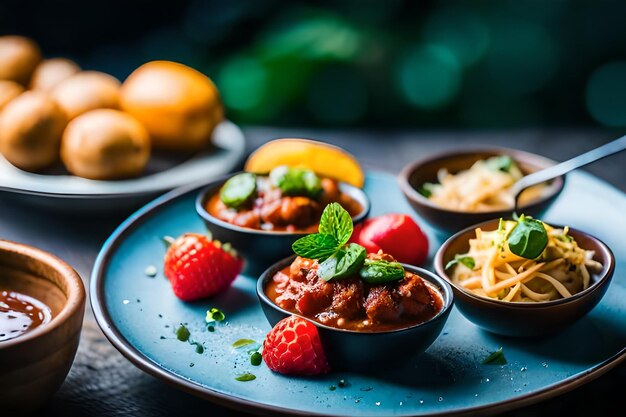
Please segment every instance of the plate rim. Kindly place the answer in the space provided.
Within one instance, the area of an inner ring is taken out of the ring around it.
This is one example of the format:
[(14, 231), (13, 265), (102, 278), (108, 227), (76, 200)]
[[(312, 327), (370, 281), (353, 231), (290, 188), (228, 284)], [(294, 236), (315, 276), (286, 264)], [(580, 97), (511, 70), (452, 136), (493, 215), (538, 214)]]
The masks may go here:
[[(60, 199), (91, 199), (96, 200), (101, 199), (122, 198), (148, 196), (152, 195), (155, 196), (165, 192), (185, 186), (183, 183), (178, 186), (173, 188), (169, 186), (163, 187), (158, 185), (152, 188), (137, 191), (89, 193), (79, 192), (52, 192), (50, 191), (16, 187), (0, 184), (0, 192), (5, 192), (15, 194)], [(239, 143), (240, 155), (237, 155), (235, 162), (228, 172), (242, 162), (246, 154), (246, 145), (245, 134), (240, 126), (230, 120), (224, 119), (220, 124), (236, 130)], [(165, 170), (150, 175), (165, 173), (182, 165), (190, 161), (188, 160)], [(193, 182), (195, 184), (206, 183), (206, 180), (199, 179)], [(111, 183), (116, 181), (106, 180), (91, 180), (91, 181)], [(130, 180), (147, 177), (148, 176), (141, 176)], [(230, 152), (237, 152), (235, 149)], [(40, 176), (46, 174), (36, 174)], [(66, 176), (72, 176), (70, 173)], [(195, 155), (190, 158), (195, 158)], [(203, 152), (201, 150), (198, 154)]]
[[(195, 183), (174, 189), (148, 203), (133, 213), (117, 227), (104, 243), (96, 259), (90, 278), (89, 288), (90, 302), (97, 324), (108, 340), (125, 358), (142, 371), (168, 384), (198, 397), (228, 408), (260, 415), (307, 416), (341, 417), (341, 414), (309, 412), (271, 405), (252, 400), (248, 400), (220, 392), (194, 382), (158, 365), (129, 342), (121, 333), (109, 315), (104, 298), (104, 290), (105, 272), (113, 252), (126, 236), (158, 212), (160, 208), (192, 192), (199, 190), (203, 185)], [(512, 410), (561, 395), (596, 379), (617, 366), (626, 360), (626, 346), (612, 356), (590, 368), (533, 392), (514, 398), (483, 405), (461, 408), (456, 410), (422, 414), (429, 416), (466, 416), (479, 414), (490, 415)], [(368, 176), (393, 175), (380, 170), (367, 170)], [(607, 185), (611, 185), (590, 174), (582, 173)]]

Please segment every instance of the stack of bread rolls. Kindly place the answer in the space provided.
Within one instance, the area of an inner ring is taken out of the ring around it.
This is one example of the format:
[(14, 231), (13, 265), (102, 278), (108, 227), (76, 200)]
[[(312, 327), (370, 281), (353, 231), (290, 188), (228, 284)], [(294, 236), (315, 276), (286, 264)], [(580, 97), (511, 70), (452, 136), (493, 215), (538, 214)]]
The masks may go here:
[(110, 75), (96, 71), (84, 71), (73, 61), (63, 58), (43, 59), (38, 45), (30, 39), (19, 36), (0, 36), (0, 153), (13, 165), (24, 170), (36, 172), (48, 168), (60, 160), (71, 174), (90, 179), (109, 180), (136, 177), (143, 172), (153, 149), (181, 152), (195, 152), (207, 146), (210, 142), (213, 130), (225, 117), (217, 88), (209, 78), (192, 68), (171, 61), (153, 61), (140, 66), (122, 83)]

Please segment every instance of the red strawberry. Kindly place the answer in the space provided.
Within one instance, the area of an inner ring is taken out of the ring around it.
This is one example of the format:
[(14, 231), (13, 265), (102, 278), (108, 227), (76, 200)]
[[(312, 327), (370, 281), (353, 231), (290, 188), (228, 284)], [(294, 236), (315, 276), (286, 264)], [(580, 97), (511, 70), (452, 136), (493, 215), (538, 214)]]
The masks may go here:
[(295, 375), (314, 375), (326, 373), (330, 370), (319, 336), (316, 326), (312, 323), (300, 317), (291, 316), (279, 321), (268, 334), (264, 342), (262, 356), (269, 369), (282, 374)]
[(369, 253), (376, 253), (380, 250), (391, 255), (400, 262), (416, 265), (421, 264), (426, 259), (428, 252), (428, 240), (426, 236), (415, 222), (410, 216), (403, 214), (387, 214), (366, 220), (361, 228), (354, 231), (351, 241), (357, 243), (366, 248)]
[(212, 296), (227, 289), (243, 268), (243, 260), (227, 245), (223, 245), (218, 241), (213, 241), (204, 235), (192, 233), (186, 233), (174, 240), (169, 247), (164, 257), (164, 273), (171, 283), (174, 294), (183, 301), (189, 301)]

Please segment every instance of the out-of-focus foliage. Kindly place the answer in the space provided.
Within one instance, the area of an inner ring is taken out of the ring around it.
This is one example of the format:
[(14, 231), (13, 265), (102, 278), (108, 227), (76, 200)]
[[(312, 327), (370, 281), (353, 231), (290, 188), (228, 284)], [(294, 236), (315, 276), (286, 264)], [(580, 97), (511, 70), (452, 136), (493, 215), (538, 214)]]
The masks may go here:
[(29, 8), (25, 1), (0, 5), (0, 32), (21, 32), (41, 41), (44, 51), (74, 56), (83, 66), (108, 71), (123, 79), (135, 66), (152, 59), (171, 59), (194, 66), (211, 76), (219, 87), (230, 118), (241, 123), (330, 125), (450, 127), (494, 127), (548, 125), (589, 125), (626, 127), (626, 2), (618, 0), (575, 1), (555, 0), (428, 1), (374, 0), (301, 1), (281, 2), (274, 0), (198, 0), (162, 3), (143, 0), (132, 2), (101, 0), (88, 6), (69, 1), (64, 8), (44, 2)]

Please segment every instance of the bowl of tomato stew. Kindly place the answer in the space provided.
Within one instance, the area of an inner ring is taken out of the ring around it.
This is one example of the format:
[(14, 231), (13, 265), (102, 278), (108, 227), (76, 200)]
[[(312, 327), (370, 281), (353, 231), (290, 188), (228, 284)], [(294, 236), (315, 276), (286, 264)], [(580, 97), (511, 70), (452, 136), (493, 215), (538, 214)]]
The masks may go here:
[[(201, 190), (196, 200), (196, 210), (215, 239), (229, 243), (246, 259), (246, 272), (258, 274), (274, 262), (292, 254), (291, 245), (299, 238), (317, 230), (322, 211), (328, 203), (337, 202), (349, 212), (354, 224), (362, 223), (369, 214), (370, 202), (363, 190), (346, 183), (339, 182), (329, 178), (307, 177), (308, 190), (298, 190), (298, 180), (292, 181), (281, 189), (276, 184), (281, 182), (270, 176), (273, 172), (266, 176), (244, 173), (238, 173), (211, 183)], [(229, 192), (225, 192), (227, 186), (235, 187)], [(307, 170), (307, 175), (313, 174)]]
[[(276, 263), (262, 274), (257, 284), (257, 294), (266, 317), (272, 326), (282, 319), (291, 315), (298, 315), (312, 322), (317, 326), (325, 352), (333, 368), (350, 370), (367, 369), (383, 366), (425, 351), (440, 334), (453, 306), (453, 296), (451, 287), (446, 281), (435, 274), (422, 268), (404, 264), (404, 278), (396, 282), (383, 284), (372, 284), (362, 281), (357, 274), (337, 280), (325, 281), (317, 275), (318, 261), (292, 256)], [(368, 259), (387, 258), (386, 254), (367, 254)]]

